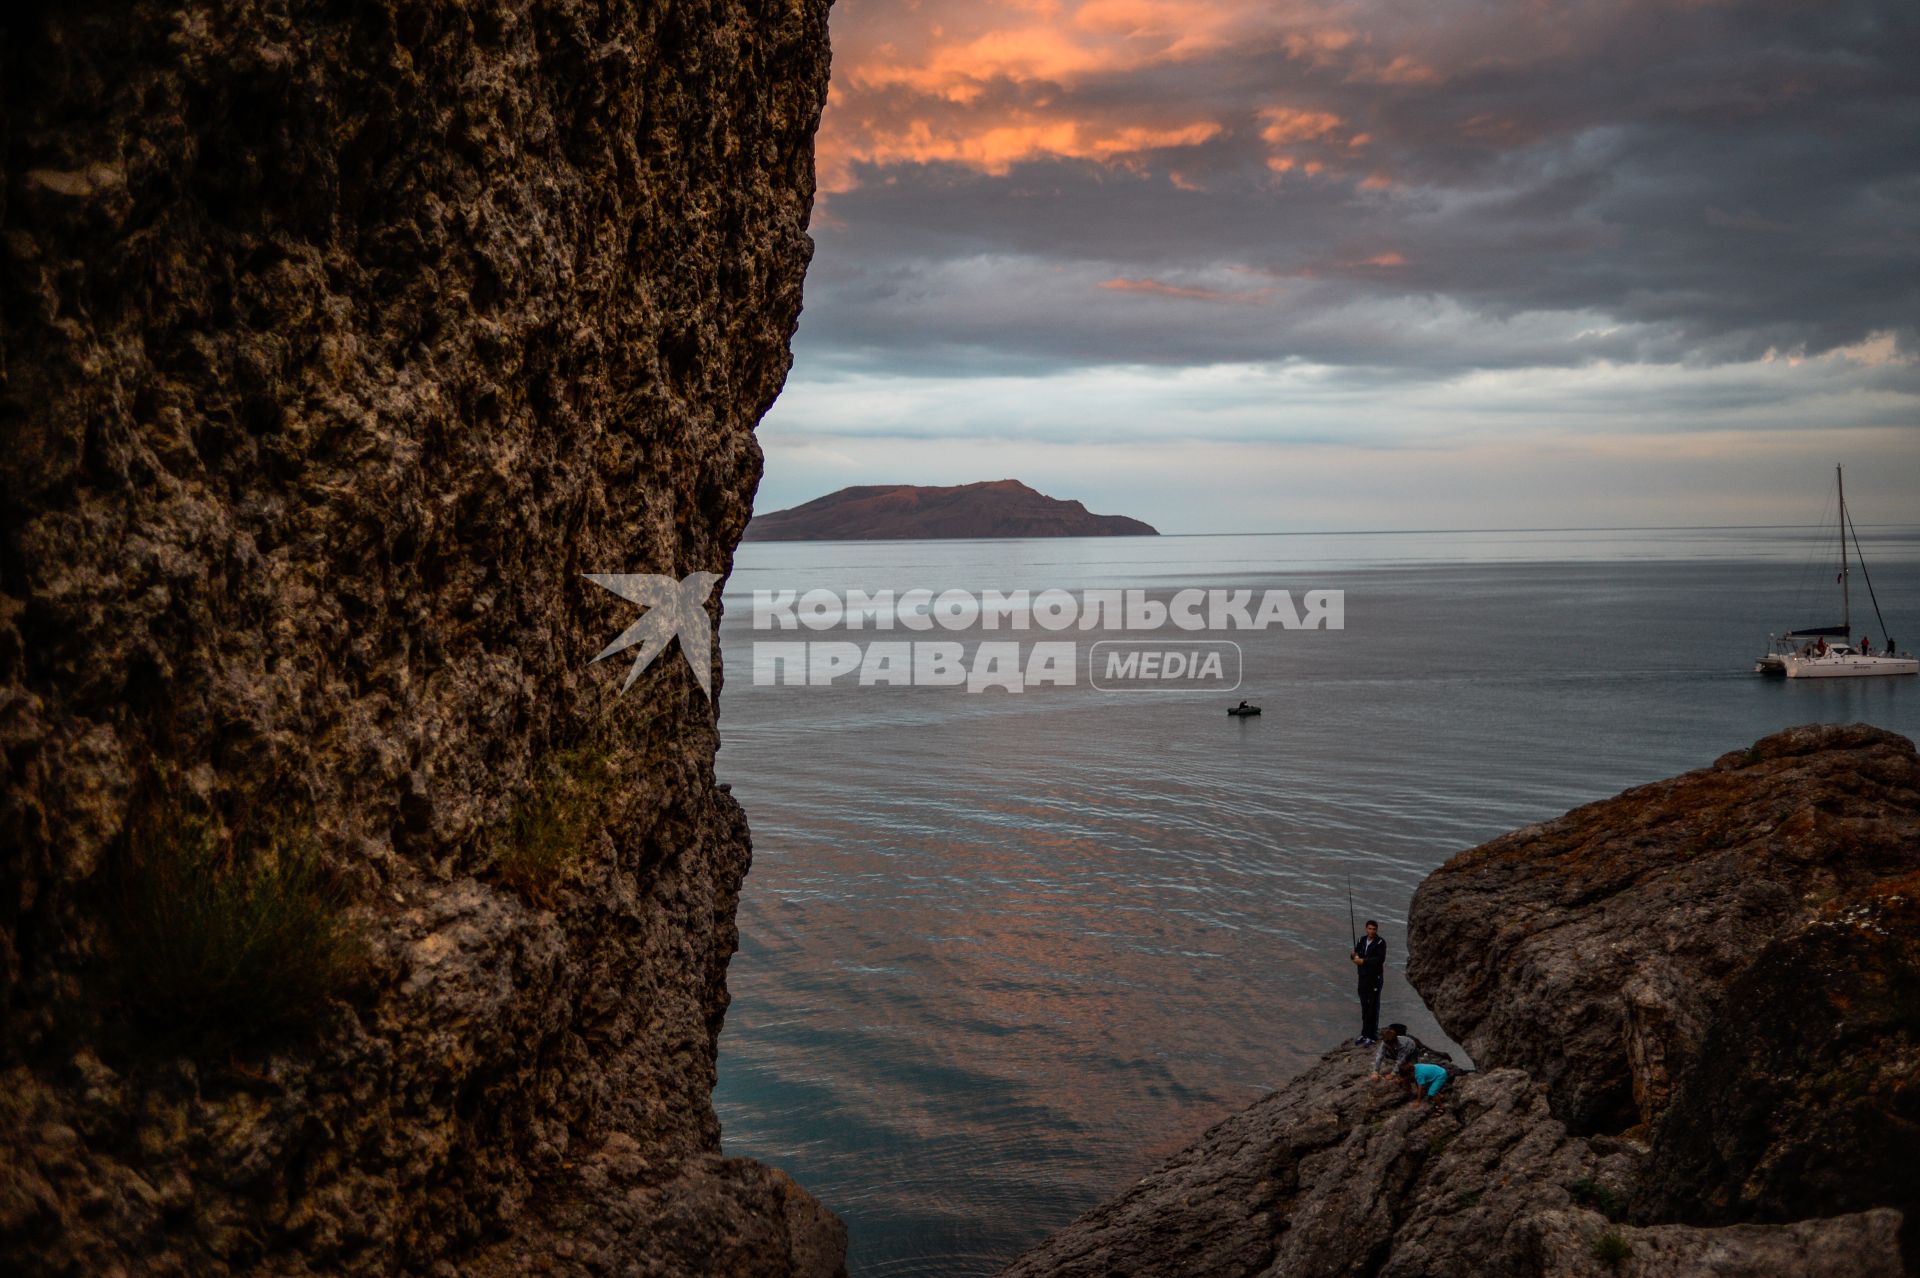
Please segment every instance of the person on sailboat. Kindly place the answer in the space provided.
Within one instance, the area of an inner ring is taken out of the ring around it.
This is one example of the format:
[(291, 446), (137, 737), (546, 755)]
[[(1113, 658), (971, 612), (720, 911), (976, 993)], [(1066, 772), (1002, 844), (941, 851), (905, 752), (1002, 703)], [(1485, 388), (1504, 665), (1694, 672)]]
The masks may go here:
[(1870, 636), (1863, 636), (1860, 645), (1860, 651), (1863, 656), (1872, 656), (1872, 646)]

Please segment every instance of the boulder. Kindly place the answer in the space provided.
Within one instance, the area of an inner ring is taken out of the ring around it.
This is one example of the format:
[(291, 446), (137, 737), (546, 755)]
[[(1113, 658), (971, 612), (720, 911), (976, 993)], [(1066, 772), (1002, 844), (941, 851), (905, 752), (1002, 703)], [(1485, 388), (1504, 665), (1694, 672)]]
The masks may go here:
[(1773, 943), (1857, 902), (1874, 901), (1920, 867), (1920, 760), (1911, 741), (1887, 731), (1858, 726), (1797, 728), (1772, 735), (1703, 769), (1627, 792), (1497, 839), (1454, 857), (1419, 885), (1410, 913), (1408, 977), (1447, 1030), (1480, 1063), (1524, 1068), (1547, 1085), (1555, 1114), (1581, 1132), (1645, 1129), (1671, 1105), (1679, 1074), (1699, 1053), (1729, 988)]

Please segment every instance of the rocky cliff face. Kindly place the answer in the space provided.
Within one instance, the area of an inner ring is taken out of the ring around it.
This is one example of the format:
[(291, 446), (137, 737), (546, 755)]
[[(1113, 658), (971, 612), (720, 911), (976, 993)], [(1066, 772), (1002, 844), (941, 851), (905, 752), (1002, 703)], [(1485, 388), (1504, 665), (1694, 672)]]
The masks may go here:
[(826, 0), (391, 0), (20, 6), (0, 20), (6, 176), (0, 209), (0, 866), (0, 1267), (12, 1272), (521, 1272), (535, 1260), (563, 1271), (825, 1273), (839, 1267), (840, 1227), (779, 1173), (719, 1156), (710, 1093), (748, 831), (712, 772), (716, 708), (672, 649), (620, 698), (622, 672), (586, 662), (637, 614), (582, 573), (726, 573), (760, 473), (752, 429), (783, 383), (810, 245), (811, 146), (827, 75)]
[[(1412, 1109), (1395, 1087), (1370, 1080), (1368, 1055), (1357, 1048), (1336, 1051), (1307, 1073), (1215, 1128), (1111, 1202), (1095, 1209), (1003, 1271), (1003, 1278), (1110, 1278), (1114, 1275), (1207, 1275), (1211, 1278), (1358, 1278), (1363, 1275), (1412, 1274), (1430, 1278), (1590, 1278), (1710, 1273), (1728, 1278), (1855, 1278), (1898, 1274), (1899, 1211), (1882, 1209), (1782, 1226), (1715, 1228), (1615, 1223), (1605, 1211), (1638, 1179), (1645, 1152), (1629, 1143), (1572, 1136), (1550, 1113), (1544, 1090), (1520, 1070), (1503, 1069), (1461, 1076), (1444, 1113)], [(1625, 1253), (1618, 1265), (1597, 1254), (1596, 1240), (1613, 1236)]]
[(1429, 999), (1437, 1016), (1476, 1057), (1527, 1068), (1546, 1084), (1556, 1113), (1580, 1131), (1614, 1131), (1652, 1140), (1653, 1159), (1633, 1205), (1643, 1219), (1790, 1221), (1814, 1213), (1895, 1205), (1920, 1225), (1920, 1178), (1904, 1170), (1920, 1129), (1920, 759), (1907, 738), (1868, 727), (1790, 729), (1676, 779), (1639, 788), (1461, 854), (1421, 884), (1409, 923), (1409, 978)]
[(1526, 1275), (1550, 1274), (1895, 1275), (1915, 1266), (1920, 1184), (1908, 1167), (1920, 1126), (1920, 759), (1907, 739), (1868, 727), (1792, 729), (1677, 779), (1632, 791), (1460, 854), (1418, 889), (1409, 928), (1409, 975), (1450, 1035), (1469, 1047), (1483, 1072), (1457, 1077), (1446, 1113), (1416, 1111), (1368, 1074), (1363, 1052), (1343, 1048), (1015, 1263), (1009, 1274)]
[(1856, 908), (1877, 910), (1901, 878), (1920, 870), (1920, 769), (1907, 739), (1864, 726), (1844, 729), (1805, 728), (1778, 734), (1702, 769), (1507, 835), (1455, 858), (1421, 885), (1409, 920), (1409, 980), (1428, 997), (1438, 1018), (1475, 1057), (1524, 1067), (1549, 1085), (1557, 1114), (1579, 1130), (1620, 1130), (1653, 1122), (1669, 1109), (1683, 1063), (1696, 1059), (1728, 987), (1774, 944)]

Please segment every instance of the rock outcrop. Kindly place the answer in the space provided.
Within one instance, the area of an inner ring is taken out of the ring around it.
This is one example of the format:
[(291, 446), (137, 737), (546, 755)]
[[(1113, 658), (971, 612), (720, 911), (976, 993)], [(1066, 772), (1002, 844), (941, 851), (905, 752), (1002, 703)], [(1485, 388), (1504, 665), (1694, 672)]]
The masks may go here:
[(845, 488), (790, 509), (756, 515), (748, 528), (745, 540), (857, 540), (1064, 537), (1158, 535), (1152, 526), (1131, 517), (1093, 514), (1079, 501), (1052, 498), (1011, 479), (947, 487), (903, 485), (861, 486)]
[[(636, 613), (582, 573), (726, 574), (760, 474), (753, 428), (784, 382), (809, 248), (813, 137), (827, 86), (826, 0), (542, 0), (170, 3), (16, 5), (0, 16), (0, 98), (7, 157), (0, 225), (0, 875), (0, 1268), (10, 1273), (221, 1273), (590, 1272), (826, 1274), (840, 1267), (841, 1227), (777, 1172), (720, 1157), (710, 1094), (748, 836), (742, 813), (713, 777), (716, 707), (672, 648), (621, 698), (622, 671), (586, 664)], [(229, 1024), (197, 1041), (171, 1033), (208, 1015), (158, 932), (124, 920), (172, 904), (201, 931), (196, 963), (233, 946), (270, 1036)], [(317, 965), (351, 972), (297, 1025), (267, 977), (320, 945)]]
[(1655, 1155), (1634, 1210), (1642, 1218), (1788, 1221), (1810, 1214), (1895, 1205), (1920, 1223), (1920, 1178), (1903, 1170), (1920, 1138), (1920, 765), (1912, 741), (1868, 726), (1783, 731), (1700, 769), (1513, 833), (1455, 858), (1420, 885), (1409, 920), (1409, 978), (1474, 1058), (1526, 1068), (1546, 1084), (1557, 1115), (1579, 1131), (1628, 1131), (1651, 1138)]
[(1920, 1180), (1908, 1172), (1920, 1106), (1920, 759), (1906, 738), (1861, 727), (1791, 729), (1674, 780), (1640, 788), (1458, 855), (1421, 884), (1409, 923), (1409, 975), (1447, 1030), (1485, 1071), (1456, 1076), (1445, 1113), (1411, 1110), (1390, 1085), (1369, 1080), (1364, 1053), (1347, 1048), (1206, 1135), (1134, 1186), (1018, 1260), (1008, 1274), (1427, 1275), (1895, 1275), (1915, 1266)]
[(1727, 989), (1696, 1055), (1679, 1077), (1672, 1102), (1654, 1128), (1654, 1156), (1635, 1208), (1643, 1216), (1705, 1221), (1796, 1219), (1812, 1201), (1827, 1209), (1888, 1203), (1906, 1212), (1910, 1231), (1920, 1223), (1920, 1176), (1908, 1171), (1920, 1142), (1920, 875), (1909, 874), (1848, 899), (1827, 901), (1795, 930), (1771, 942)]
[(1655, 1121), (1671, 1103), (1679, 1063), (1695, 1059), (1727, 987), (1778, 941), (1901, 892), (1899, 879), (1920, 872), (1920, 764), (1908, 739), (1870, 727), (1790, 729), (1683, 776), (1639, 788), (1500, 838), (1456, 857), (1421, 883), (1409, 919), (1409, 980), (1426, 996), (1439, 1020), (1475, 1057), (1527, 1068), (1549, 1086), (1557, 1114), (1578, 1130), (1621, 1130)]
[[(1898, 1274), (1899, 1211), (1883, 1209), (1780, 1226), (1709, 1228), (1620, 1224), (1595, 1205), (1613, 1206), (1636, 1180), (1645, 1154), (1630, 1143), (1573, 1136), (1550, 1114), (1543, 1089), (1520, 1070), (1503, 1069), (1458, 1077), (1444, 1112), (1411, 1108), (1394, 1085), (1370, 1080), (1367, 1054), (1342, 1048), (1279, 1091), (1213, 1128), (1115, 1200), (1090, 1212), (1003, 1271), (1003, 1278), (1109, 1278), (1113, 1275), (1207, 1275), (1211, 1278), (1349, 1278), (1377, 1274), (1416, 1274), (1431, 1278), (1537, 1278), (1541, 1275), (1688, 1274), (1851, 1277)], [(1621, 1252), (1618, 1266), (1602, 1258), (1609, 1241)]]

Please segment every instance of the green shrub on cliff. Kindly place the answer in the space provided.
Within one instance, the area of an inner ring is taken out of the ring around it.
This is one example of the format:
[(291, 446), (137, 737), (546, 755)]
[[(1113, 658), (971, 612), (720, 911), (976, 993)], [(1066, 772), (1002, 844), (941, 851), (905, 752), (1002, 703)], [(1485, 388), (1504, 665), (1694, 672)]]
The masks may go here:
[(559, 891), (581, 860), (601, 812), (601, 798), (607, 770), (606, 752), (595, 743), (551, 755), (533, 786), (519, 802), (496, 848), (495, 870), (502, 882), (533, 904), (549, 908), (557, 904)]
[(1610, 1267), (1616, 1268), (1632, 1257), (1632, 1244), (1618, 1229), (1611, 1228), (1596, 1233), (1590, 1242), (1590, 1251), (1595, 1260)]
[(1576, 1203), (1597, 1211), (1616, 1222), (1625, 1218), (1628, 1205), (1624, 1195), (1591, 1177), (1581, 1177), (1567, 1183), (1566, 1188)]
[(169, 812), (130, 837), (112, 913), (111, 958), (115, 985), (146, 1042), (172, 1050), (216, 1052), (307, 1026), (364, 969), (364, 944), (344, 917), (345, 894), (309, 840), (282, 836), (248, 848), (221, 837), (204, 821)]

